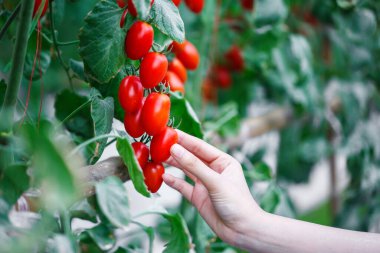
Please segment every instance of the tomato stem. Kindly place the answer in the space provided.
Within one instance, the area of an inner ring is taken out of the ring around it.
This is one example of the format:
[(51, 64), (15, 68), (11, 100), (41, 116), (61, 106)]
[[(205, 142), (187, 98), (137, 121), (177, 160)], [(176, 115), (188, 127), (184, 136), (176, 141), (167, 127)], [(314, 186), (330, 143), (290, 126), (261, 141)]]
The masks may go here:
[(87, 106), (91, 101), (92, 100), (89, 100), (85, 102), (72, 112), (64, 119), (61, 121), (57, 127), (60, 127), (62, 125), (73, 116), (78, 112)]

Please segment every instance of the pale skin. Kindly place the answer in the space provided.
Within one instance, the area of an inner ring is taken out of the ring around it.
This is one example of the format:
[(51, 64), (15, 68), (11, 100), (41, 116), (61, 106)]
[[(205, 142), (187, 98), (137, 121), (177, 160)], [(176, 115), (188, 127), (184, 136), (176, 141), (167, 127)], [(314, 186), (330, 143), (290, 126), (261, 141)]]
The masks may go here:
[(244, 177), (241, 165), (234, 158), (201, 140), (182, 132), (178, 131), (179, 139), (178, 144), (173, 145), (171, 149), (171, 156), (167, 163), (184, 171), (194, 182), (194, 186), (181, 179), (166, 173), (162, 176), (165, 183), (179, 192), (196, 207), (200, 214), (217, 235), (226, 243), (251, 252), (280, 253), (305, 253), (309, 252), (350, 253), (369, 253), (380, 252), (380, 234), (357, 232), (329, 227), (287, 218), (267, 213), (261, 209), (252, 197)]

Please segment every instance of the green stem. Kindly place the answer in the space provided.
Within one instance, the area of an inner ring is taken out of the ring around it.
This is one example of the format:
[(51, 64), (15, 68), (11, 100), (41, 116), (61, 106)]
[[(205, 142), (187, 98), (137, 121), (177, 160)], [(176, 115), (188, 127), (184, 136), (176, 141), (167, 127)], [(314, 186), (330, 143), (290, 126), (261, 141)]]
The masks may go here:
[(23, 0), (21, 8), (20, 22), (18, 26), (17, 34), (16, 38), (15, 45), (13, 52), (12, 62), (13, 62), (10, 74), (9, 83), (6, 90), (5, 97), (0, 115), (0, 118), (3, 123), (1, 130), (8, 132), (10, 132), (13, 124), (15, 108), (18, 94), (21, 82), (23, 71), (28, 40), (28, 33), (32, 15), (34, 5), (34, 1), (27, 0)]
[(0, 41), (8, 29), (11, 24), (17, 16), (21, 8), (21, 3), (19, 3), (11, 15), (7, 20), (3, 27), (2, 28), (0, 32)]
[(70, 87), (73, 91), (73, 88), (72, 77), (71, 77), (69, 72), (69, 68), (65, 63), (62, 58), (61, 53), (59, 49), (57, 40), (55, 32), (54, 15), (53, 6), (53, 0), (48, 0), (50, 1), (49, 6), (49, 17), (51, 25), (50, 24), (52, 36), (54, 48), (57, 53), (58, 58), (67, 75), (70, 86)]
[(71, 221), (69, 215), (67, 211), (62, 211), (60, 214), (60, 218), (62, 231), (63, 231), (68, 238), (70, 238), (72, 237), (71, 228)]
[(110, 137), (116, 138), (120, 138), (120, 136), (113, 134), (106, 134), (102, 135), (96, 136), (82, 143), (75, 148), (70, 154), (70, 156), (76, 153), (83, 148), (88, 145), (99, 140), (107, 138), (112, 138)]
[[(57, 45), (60, 46), (67, 46), (74, 45), (79, 43), (79, 40), (69, 41), (65, 42), (61, 42), (57, 40)], [(43, 32), (41, 30), (41, 33), (45, 40), (50, 44), (54, 44), (53, 40), (47, 35)]]
[(65, 119), (63, 119), (57, 127), (60, 127), (61, 126), (74, 115), (88, 105), (91, 101), (92, 100), (89, 100), (87, 101), (81, 105), (67, 116)]

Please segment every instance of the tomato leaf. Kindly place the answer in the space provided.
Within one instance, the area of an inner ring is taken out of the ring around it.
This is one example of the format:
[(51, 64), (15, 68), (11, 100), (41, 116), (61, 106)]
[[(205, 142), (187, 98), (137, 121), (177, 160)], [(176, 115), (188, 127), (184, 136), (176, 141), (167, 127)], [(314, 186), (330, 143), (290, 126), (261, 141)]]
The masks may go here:
[(88, 81), (86, 76), (85, 74), (84, 65), (82, 61), (77, 61), (73, 59), (70, 59), (69, 62), (69, 66), (70, 68), (73, 72), (75, 76), (75, 77), (79, 79), (87, 82)]
[(55, 234), (52, 239), (48, 241), (46, 249), (46, 252), (57, 253), (72, 253), (76, 252), (73, 245), (76, 244), (72, 241), (73, 239), (61, 234)]
[(256, 2), (255, 0), (254, 20), (255, 24), (259, 27), (262, 27), (268, 25), (275, 25), (285, 20), (288, 14), (288, 10), (283, 0), (257, 0)]
[(104, 224), (102, 223), (90, 229), (88, 229), (82, 232), (80, 236), (83, 237), (84, 234), (88, 235), (99, 248), (103, 251), (107, 251), (111, 249), (114, 245), (116, 241), (114, 234), (113, 234), (111, 229)]
[(162, 217), (169, 221), (169, 222), (171, 226), (171, 238), (169, 242), (165, 245), (166, 247), (164, 251), (163, 250), (164, 253), (177, 252), (190, 252), (191, 246), (191, 237), (188, 228), (184, 219), (179, 213), (175, 214), (162, 214)]
[(260, 206), (266, 211), (272, 213), (275, 211), (280, 202), (281, 192), (279, 188), (275, 185), (274, 184), (270, 184), (268, 188), (260, 200)]
[(81, 29), (79, 35), (79, 52), (84, 62), (86, 72), (90, 78), (95, 80), (100, 83), (104, 83), (107, 82), (119, 72), (125, 62), (124, 47), (125, 31), (120, 26), (120, 20), (123, 10), (117, 6), (116, 1), (110, 0), (104, 0), (97, 3), (94, 8), (85, 19), (85, 24)]
[(252, 178), (253, 180), (260, 181), (266, 181), (271, 179), (272, 178), (271, 171), (270, 167), (265, 163), (263, 162), (261, 162), (254, 165), (253, 169), (246, 171), (245, 175)]
[(151, 9), (151, 16), (153, 25), (157, 27), (161, 32), (167, 35), (174, 40), (181, 42), (185, 41), (185, 28), (177, 7), (173, 4), (172, 0), (155, 0), (155, 1)]
[(179, 129), (190, 134), (199, 138), (203, 138), (203, 134), (200, 122), (192, 107), (188, 101), (181, 95), (177, 93), (171, 93), (171, 117), (174, 117), (175, 121), (175, 126), (179, 123)]
[(150, 5), (151, 0), (132, 0), (133, 3), (136, 9), (138, 17), (142, 20), (146, 20), (149, 15)]
[(118, 138), (117, 141), (116, 146), (119, 153), (128, 169), (129, 175), (134, 186), (137, 191), (141, 194), (146, 197), (150, 197), (150, 193), (148, 191), (144, 182), (144, 178), (143, 173), (134, 154), (133, 148), (132, 147), (127, 138)]
[(7, 85), (5, 81), (4, 80), (0, 80), (0, 104), (2, 105), (4, 100), (5, 94), (7, 87)]
[(9, 166), (3, 170), (3, 174), (0, 180), (0, 197), (6, 200), (9, 205), (16, 203), (21, 194), (29, 188), (29, 178), (26, 172), (27, 170), (27, 166), (23, 164), (16, 164)]
[(129, 204), (126, 190), (121, 180), (117, 177), (111, 176), (96, 184), (95, 188), (96, 190), (96, 196), (98, 205), (102, 212), (111, 223), (117, 227), (123, 227), (127, 226), (130, 222), (130, 217)]

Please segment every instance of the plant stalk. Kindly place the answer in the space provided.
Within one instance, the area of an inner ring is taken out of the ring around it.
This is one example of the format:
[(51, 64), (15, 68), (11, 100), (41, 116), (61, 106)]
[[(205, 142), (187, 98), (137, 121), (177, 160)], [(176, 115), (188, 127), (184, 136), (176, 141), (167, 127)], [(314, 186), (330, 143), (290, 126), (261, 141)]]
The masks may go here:
[(5, 97), (1, 111), (0, 116), (2, 123), (0, 127), (0, 131), (10, 132), (13, 124), (14, 118), (14, 114), (23, 71), (28, 40), (28, 33), (32, 17), (32, 12), (34, 5), (34, 1), (27, 0), (23, 0), (21, 8), (20, 18), (20, 22), (18, 25), (17, 35), (16, 37), (15, 46), (13, 50), (13, 62), (10, 74), (9, 83), (6, 90)]
[(8, 29), (9, 27), (15, 19), (20, 11), (21, 7), (21, 4), (19, 3), (11, 15), (7, 20), (6, 22), (3, 26), (0, 32), (0, 41)]

